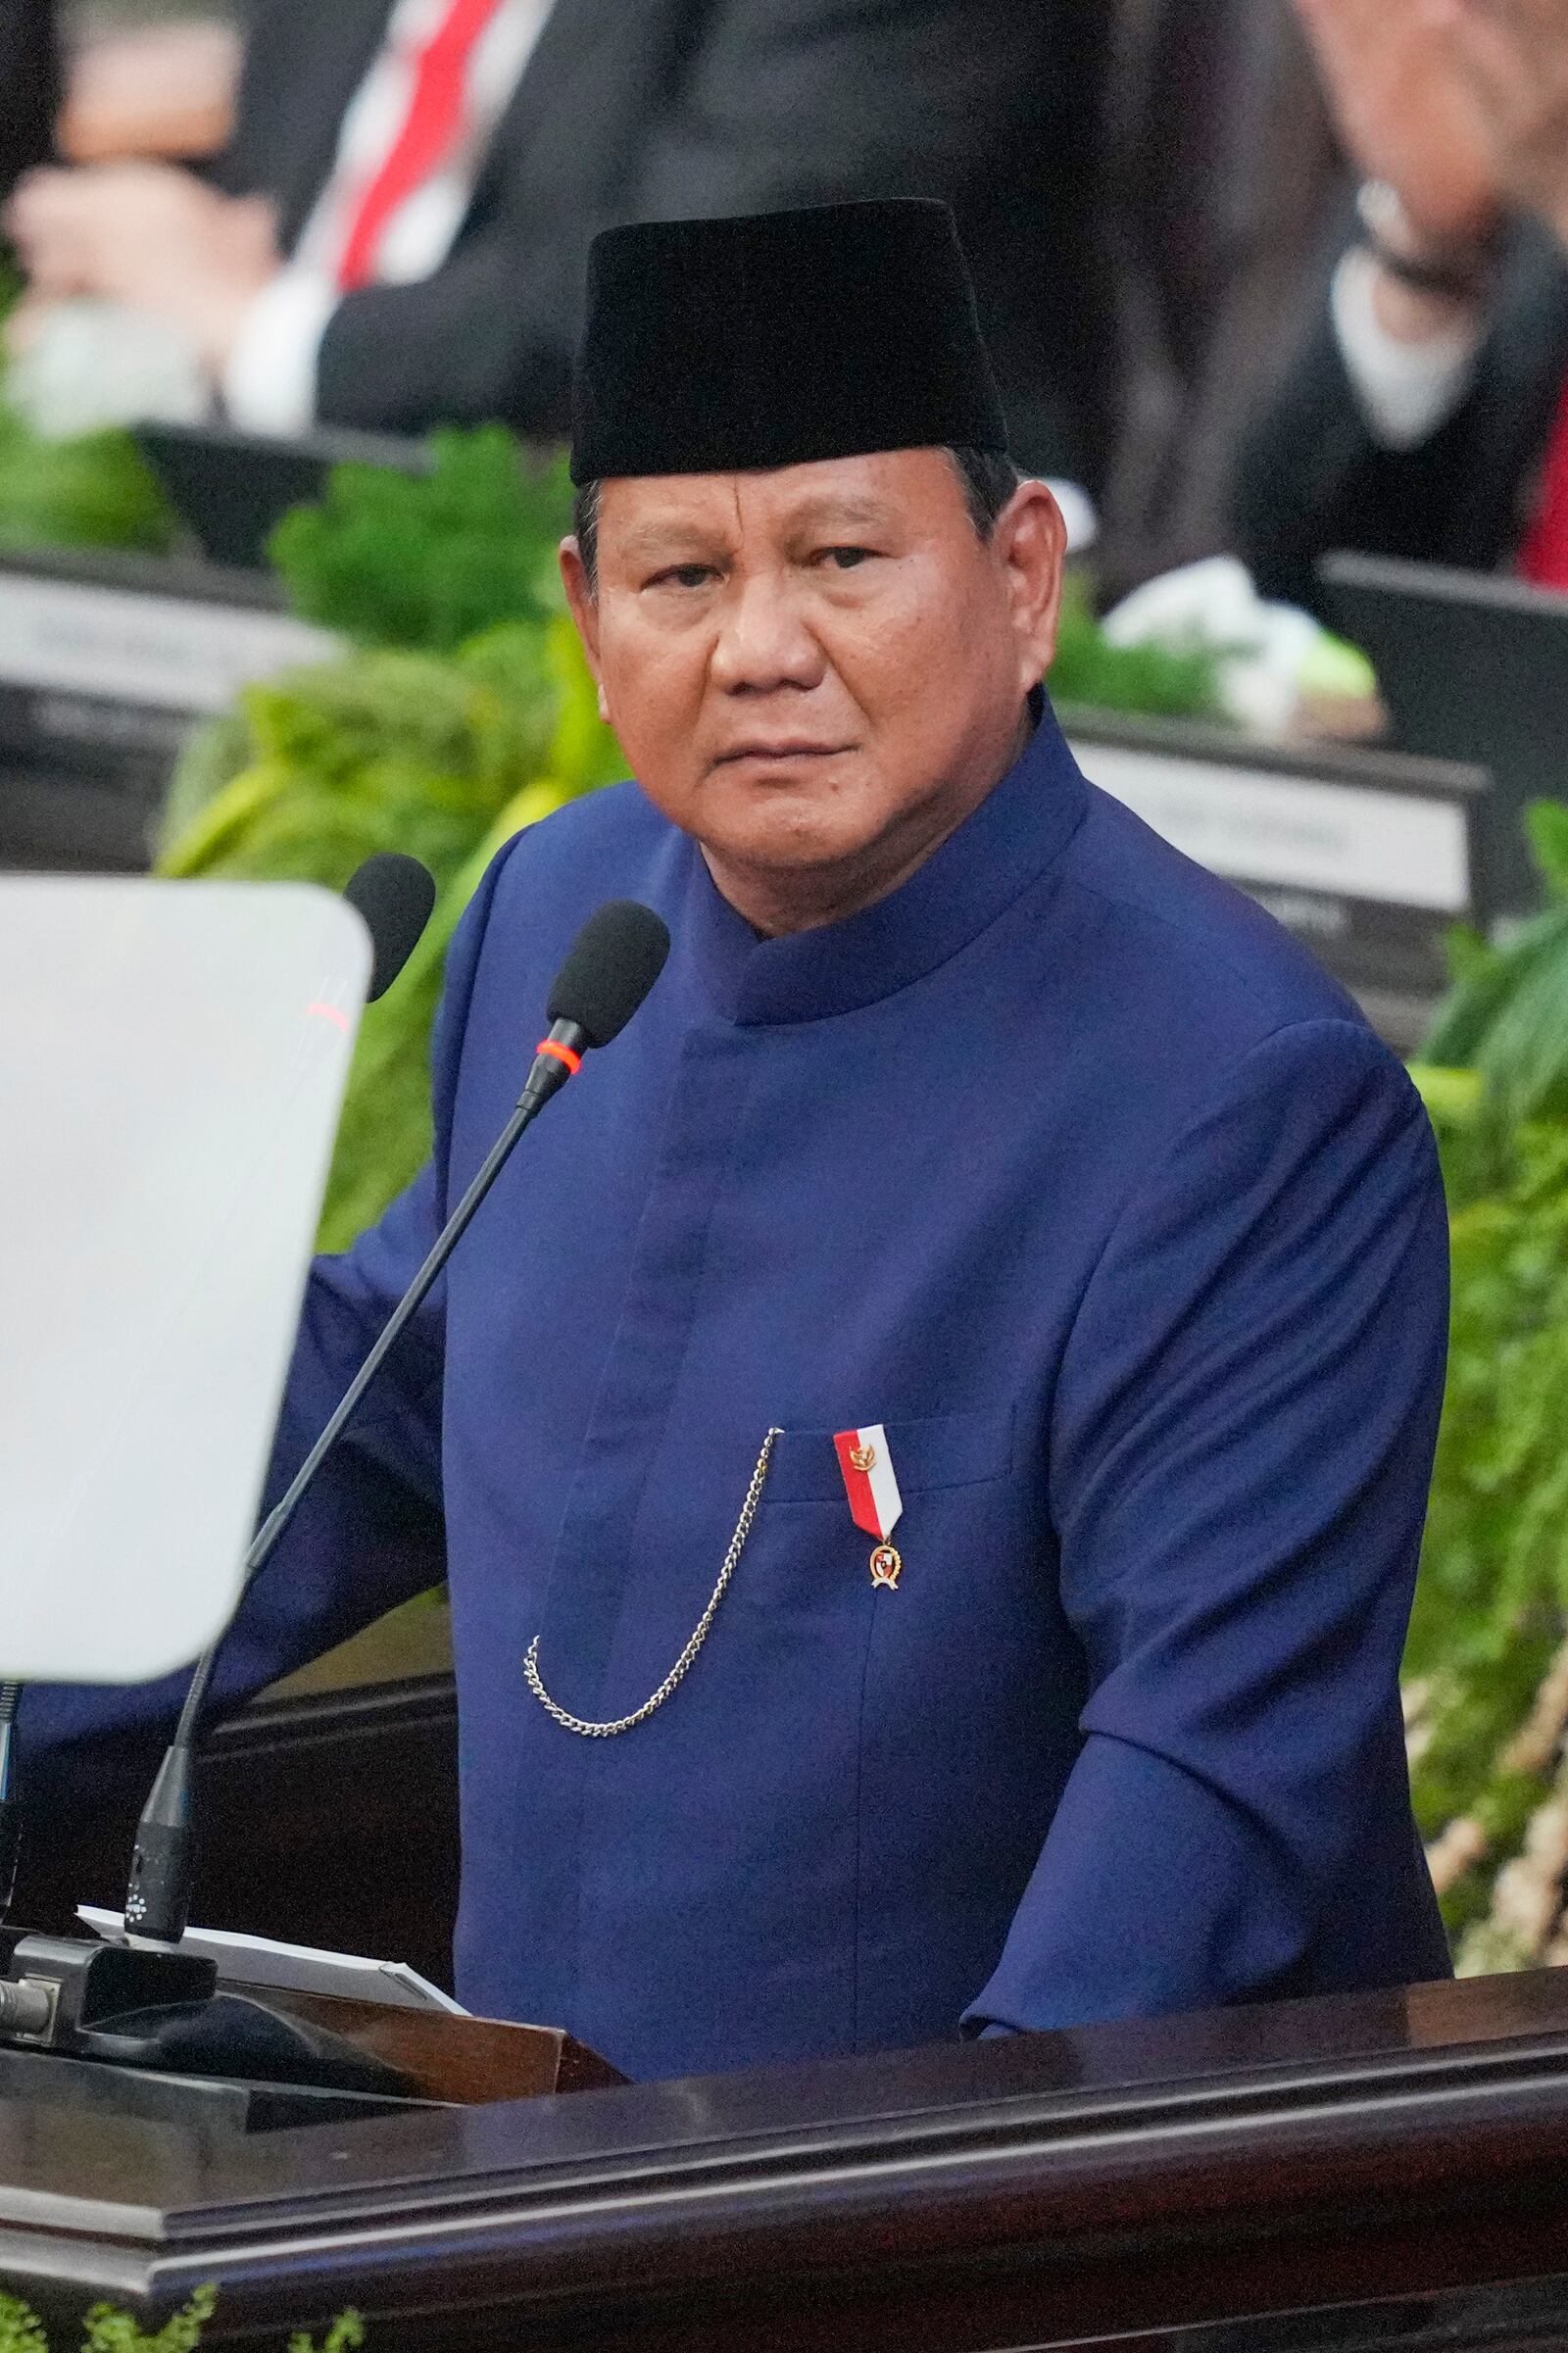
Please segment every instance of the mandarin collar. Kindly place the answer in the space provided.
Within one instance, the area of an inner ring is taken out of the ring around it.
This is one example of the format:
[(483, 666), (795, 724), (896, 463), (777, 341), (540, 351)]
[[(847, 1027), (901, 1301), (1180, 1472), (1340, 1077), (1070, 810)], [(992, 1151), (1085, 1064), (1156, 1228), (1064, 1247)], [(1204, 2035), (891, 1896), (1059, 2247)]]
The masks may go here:
[(744, 1027), (801, 1023), (858, 1010), (926, 976), (973, 941), (1058, 858), (1085, 814), (1088, 790), (1049, 707), (1019, 759), (969, 817), (899, 889), (869, 907), (837, 923), (777, 939), (760, 938), (717, 891), (696, 841), (681, 836), (679, 855), (686, 870), (681, 918), (683, 942), (700, 994), (719, 1016)]

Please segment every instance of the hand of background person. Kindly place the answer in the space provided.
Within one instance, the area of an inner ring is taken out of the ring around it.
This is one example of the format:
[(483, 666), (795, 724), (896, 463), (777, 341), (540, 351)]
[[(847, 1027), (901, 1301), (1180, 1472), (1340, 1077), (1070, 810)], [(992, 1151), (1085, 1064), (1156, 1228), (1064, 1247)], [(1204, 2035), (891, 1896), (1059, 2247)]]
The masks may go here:
[(263, 199), (229, 199), (209, 189), (184, 170), (166, 165), (137, 163), (32, 172), (22, 180), (5, 211), (4, 223), (28, 278), (27, 302), (35, 318), (38, 305), (76, 295), (101, 295), (163, 318), (185, 330), (215, 372), (224, 365), (247, 306), (280, 268), (273, 213)]
[(1396, 189), (1415, 236), (1435, 252), (1481, 243), (1494, 227), (1506, 199), (1474, 68), (1459, 39), (1460, 20), (1475, 16), (1483, 0), (1297, 0), (1298, 10), (1314, 48), (1344, 141), (1362, 172)]
[(1537, 215), (1568, 245), (1568, 0), (1427, 0), (1439, 37), (1447, 42), (1466, 82), (1471, 105), (1498, 181), (1510, 204)]

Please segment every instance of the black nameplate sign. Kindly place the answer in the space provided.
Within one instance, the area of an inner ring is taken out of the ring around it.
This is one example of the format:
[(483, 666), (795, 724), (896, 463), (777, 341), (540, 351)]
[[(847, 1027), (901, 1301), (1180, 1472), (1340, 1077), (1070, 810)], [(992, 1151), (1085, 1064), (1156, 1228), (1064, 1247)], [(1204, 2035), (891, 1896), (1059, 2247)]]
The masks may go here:
[(1196, 861), (1237, 883), (1295, 934), (1364, 1005), (1396, 1046), (1412, 1048), (1446, 981), (1445, 936), (1456, 921), (1485, 921), (1491, 910), (1478, 854), (1479, 820), (1489, 782), (1479, 769), (1329, 745), (1270, 746), (1219, 729), (1069, 711), (1062, 719), (1085, 773)]
[(335, 640), (289, 615), (276, 585), (264, 575), (223, 570), (201, 564), (108, 555), (31, 553), (0, 557), (0, 866), (133, 870), (147, 863), (150, 828), (175, 758), (194, 721), (229, 708), (243, 684), (332, 653)]

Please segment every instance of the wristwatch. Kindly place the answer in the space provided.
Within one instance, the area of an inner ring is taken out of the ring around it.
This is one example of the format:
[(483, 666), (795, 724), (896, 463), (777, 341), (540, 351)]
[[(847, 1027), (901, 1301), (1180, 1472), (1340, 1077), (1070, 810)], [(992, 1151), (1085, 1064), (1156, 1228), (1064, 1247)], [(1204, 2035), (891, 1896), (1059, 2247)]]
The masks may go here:
[(1490, 290), (1499, 240), (1495, 230), (1478, 239), (1462, 240), (1419, 257), (1408, 249), (1420, 239), (1396, 189), (1386, 181), (1363, 182), (1356, 199), (1360, 244), (1390, 276), (1413, 290), (1457, 304), (1475, 306), (1483, 301)]

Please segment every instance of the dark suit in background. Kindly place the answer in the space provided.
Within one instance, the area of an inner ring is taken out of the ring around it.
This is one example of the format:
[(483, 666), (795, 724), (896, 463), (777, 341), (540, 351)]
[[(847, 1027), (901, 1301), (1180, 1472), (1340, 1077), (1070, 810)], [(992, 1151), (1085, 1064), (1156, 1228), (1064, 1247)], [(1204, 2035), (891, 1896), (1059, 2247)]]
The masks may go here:
[[(956, 203), (1020, 458), (1099, 485), (1113, 434), (1115, 367), (1108, 271), (1099, 247), (1097, 160), (1109, 28), (1104, 0), (558, 0), (497, 134), (450, 259), (422, 284), (366, 289), (345, 299), (330, 321), (319, 356), (318, 410), (323, 421), (405, 430), (499, 416), (529, 431), (564, 431), (587, 243), (601, 225), (639, 218), (718, 215), (865, 195), (935, 192)], [(383, 37), (391, 0), (258, 0), (222, 185), (278, 201), (285, 250), (294, 243), (329, 169), (341, 117)]]
[(1247, 436), (1237, 487), (1237, 542), (1266, 593), (1314, 607), (1319, 557), (1340, 547), (1487, 571), (1512, 557), (1531, 518), (1541, 466), (1568, 372), (1568, 257), (1544, 231), (1521, 224), (1510, 236), (1487, 337), (1463, 403), (1431, 436), (1406, 453), (1386, 448), (1372, 434), (1348, 378), (1324, 299), (1318, 303), (1306, 342)]
[(22, 172), (47, 160), (52, 152), (54, 123), (62, 95), (52, 0), (0, 0), (0, 203), (6, 199)]

